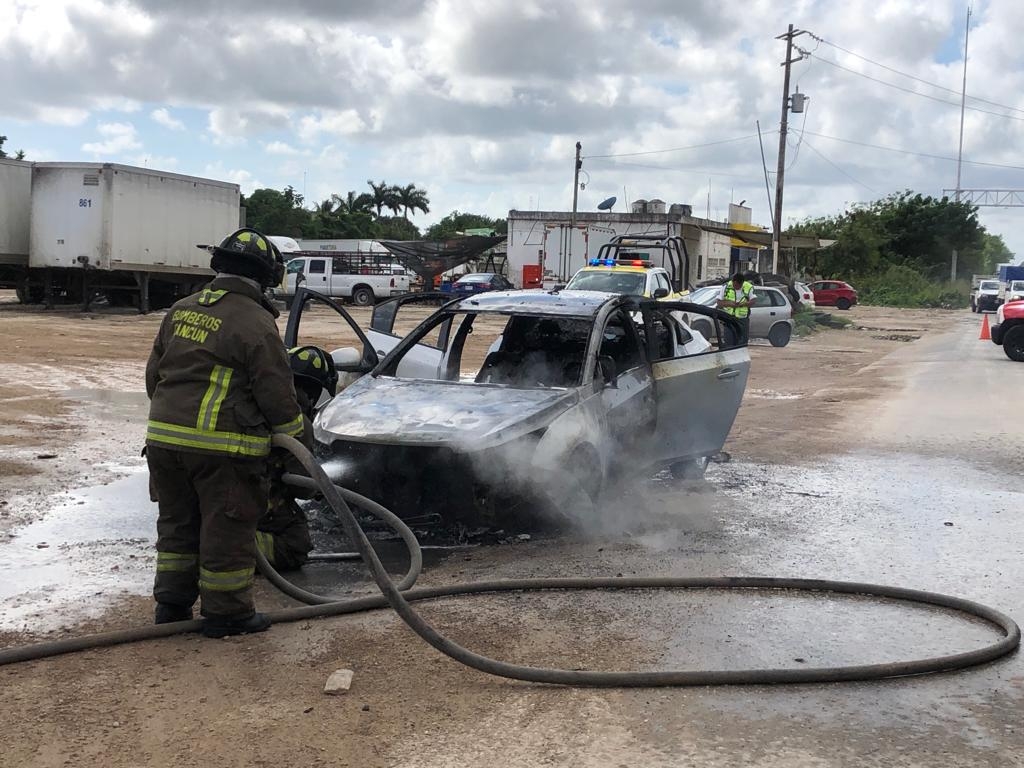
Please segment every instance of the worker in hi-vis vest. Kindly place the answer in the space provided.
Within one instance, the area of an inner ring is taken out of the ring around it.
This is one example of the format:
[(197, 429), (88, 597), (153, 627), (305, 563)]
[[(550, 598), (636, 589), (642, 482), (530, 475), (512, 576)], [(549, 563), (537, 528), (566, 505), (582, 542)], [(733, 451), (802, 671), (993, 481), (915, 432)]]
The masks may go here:
[(219, 246), (199, 246), (212, 252), (211, 267), (218, 274), (205, 289), (176, 303), (167, 313), (158, 332), (146, 369), (147, 392), (151, 401), (146, 441), (152, 493), (159, 505), (155, 591), (157, 624), (192, 619), (192, 606), (200, 595), (204, 635), (216, 637), (262, 631), (271, 623), (265, 615), (255, 611), (252, 593), (257, 522), (268, 508), (267, 462), (273, 432), (302, 437), (303, 415), (298, 404), (289, 360), (275, 321), (278, 313), (263, 292), (281, 281), (284, 267), (280, 253), (266, 237), (252, 229), (241, 229), (224, 239)]
[(741, 326), (740, 338), (736, 340), (736, 345), (743, 345), (747, 343), (749, 334), (750, 309), (756, 300), (752, 283), (744, 278), (743, 274), (738, 272), (731, 279), (724, 287), (716, 305), (738, 320)]

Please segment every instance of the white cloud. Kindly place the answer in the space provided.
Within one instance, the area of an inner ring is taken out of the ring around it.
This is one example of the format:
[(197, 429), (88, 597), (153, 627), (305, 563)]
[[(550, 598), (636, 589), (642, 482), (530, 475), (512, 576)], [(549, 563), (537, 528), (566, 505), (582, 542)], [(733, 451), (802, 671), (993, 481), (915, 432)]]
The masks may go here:
[(297, 131), (300, 138), (307, 142), (315, 141), (321, 134), (340, 136), (358, 134), (369, 128), (354, 108), (341, 111), (334, 111), (330, 110), (322, 112), (318, 115), (307, 115), (301, 118)]
[(137, 131), (132, 123), (101, 123), (97, 129), (99, 133), (103, 138), (101, 141), (82, 144), (82, 150), (100, 156), (118, 155), (127, 152), (141, 149), (142, 145), (138, 138)]
[(242, 194), (249, 195), (256, 189), (266, 186), (249, 171), (242, 169), (226, 169), (222, 162), (207, 164), (199, 175), (206, 178), (239, 184)]
[(181, 131), (185, 129), (184, 123), (180, 120), (172, 116), (167, 108), (159, 108), (153, 110), (150, 115), (151, 119), (159, 125), (170, 130), (177, 131)]
[(263, 146), (265, 152), (269, 154), (291, 156), (296, 156), (307, 153), (296, 148), (285, 142), (279, 141), (265, 142)]

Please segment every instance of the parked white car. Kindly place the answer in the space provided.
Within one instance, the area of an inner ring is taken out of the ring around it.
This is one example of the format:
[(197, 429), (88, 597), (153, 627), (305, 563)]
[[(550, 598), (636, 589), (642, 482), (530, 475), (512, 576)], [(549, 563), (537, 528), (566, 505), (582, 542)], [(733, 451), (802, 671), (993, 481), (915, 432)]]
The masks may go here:
[[(793, 309), (787, 293), (773, 286), (754, 286), (755, 303), (750, 309), (749, 338), (766, 338), (774, 347), (784, 347), (790, 342), (793, 328)], [(686, 297), (688, 301), (713, 308), (722, 294), (723, 286), (707, 286), (696, 290)], [(709, 338), (712, 334), (711, 321), (707, 318), (692, 318), (689, 325), (696, 331)]]

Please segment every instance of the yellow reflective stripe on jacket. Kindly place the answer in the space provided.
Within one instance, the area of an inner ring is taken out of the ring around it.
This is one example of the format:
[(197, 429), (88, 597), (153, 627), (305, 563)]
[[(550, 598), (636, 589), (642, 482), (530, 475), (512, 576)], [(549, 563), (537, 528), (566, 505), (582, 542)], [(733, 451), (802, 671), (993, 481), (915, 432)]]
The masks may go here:
[(214, 304), (229, 292), (225, 290), (214, 290), (207, 288), (202, 291), (198, 300), (198, 303), (204, 306), (208, 306)]
[(198, 584), (200, 588), (209, 591), (241, 591), (251, 586), (254, 581), (254, 567), (230, 571), (214, 571), (204, 568), (200, 568)]
[(209, 431), (162, 422), (149, 420), (147, 431), (147, 441), (182, 448), (194, 448), (234, 455), (253, 457), (263, 457), (270, 453), (270, 437), (211, 430)]
[(288, 435), (301, 437), (303, 433), (303, 417), (301, 413), (295, 419), (285, 424), (271, 427), (274, 433), (282, 433)]
[(256, 531), (256, 542), (259, 549), (271, 564), (274, 564), (274, 553), (273, 534), (262, 531)]
[(217, 420), (221, 406), (227, 394), (233, 371), (230, 367), (215, 365), (210, 373), (210, 383), (200, 406), (196, 427), (204, 431), (212, 431), (216, 429)]
[(193, 570), (198, 566), (198, 553), (181, 553), (167, 552), (159, 551), (157, 554), (156, 572), (185, 572)]

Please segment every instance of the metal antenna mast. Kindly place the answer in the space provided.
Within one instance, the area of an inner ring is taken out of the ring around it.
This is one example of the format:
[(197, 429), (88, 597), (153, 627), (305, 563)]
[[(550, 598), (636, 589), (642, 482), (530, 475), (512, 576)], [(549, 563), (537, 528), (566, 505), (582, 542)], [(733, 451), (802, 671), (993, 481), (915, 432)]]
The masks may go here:
[[(968, 5), (965, 30), (964, 62), (961, 101), (961, 109), (955, 195), (954, 200), (959, 204), (961, 197), (961, 185), (962, 157), (964, 130), (968, 53), (970, 21), (972, 10)], [(954, 247), (951, 257), (951, 267), (950, 280), (955, 282), (957, 274), (958, 251)]]

